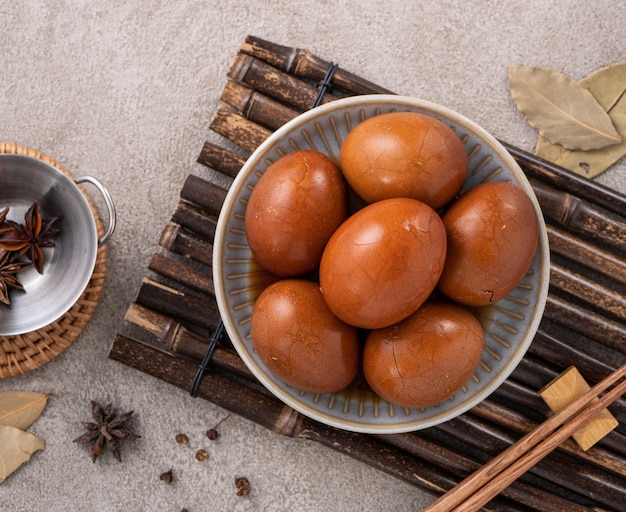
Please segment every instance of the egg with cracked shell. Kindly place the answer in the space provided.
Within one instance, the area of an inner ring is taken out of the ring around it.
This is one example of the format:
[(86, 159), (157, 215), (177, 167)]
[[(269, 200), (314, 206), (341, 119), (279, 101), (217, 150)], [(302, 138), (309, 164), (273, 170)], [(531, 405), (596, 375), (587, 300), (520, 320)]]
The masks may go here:
[(390, 327), (370, 331), (364, 348), (363, 359), (363, 372), (368, 383), (379, 396), (388, 401), (403, 407), (426, 407), (437, 404), (450, 397), (468, 381), (479, 364), (484, 345), (484, 333), (480, 323), (468, 309), (456, 304), (440, 301), (428, 301), (408, 318)]
[(357, 125), (347, 136), (342, 145), (340, 153), (340, 166), (349, 184), (360, 197), (368, 203), (392, 197), (410, 197), (424, 202), (435, 209), (443, 207), (457, 195), (464, 183), (468, 172), (468, 155), (462, 141), (451, 127), (433, 116), (416, 112), (390, 112), (371, 117)]
[(373, 203), (356, 212), (343, 223), (331, 237), (322, 255), (319, 272), (320, 285), (324, 299), (334, 314), (348, 324), (367, 329), (384, 327), (404, 319), (416, 310), (428, 297), (434, 289), (442, 271), (446, 253), (446, 238), (445, 229), (439, 216), (431, 207), (420, 201), (408, 198), (392, 198)]
[(271, 372), (286, 383), (300, 390), (316, 393), (330, 393), (340, 391), (353, 381), (360, 367), (360, 343), (357, 329), (341, 321), (330, 311), (321, 294), (318, 283), (302, 279), (283, 279), (271, 285), (263, 291), (256, 301), (251, 320), (251, 337), (255, 351)]
[(245, 211), (245, 229), (249, 248), (261, 266), (270, 272), (282, 277), (293, 277), (306, 274), (317, 269), (324, 248), (333, 231), (346, 219), (348, 212), (348, 196), (346, 184), (341, 172), (331, 159), (324, 154), (313, 150), (298, 150), (283, 156), (272, 163), (265, 171), (252, 191)]
[(504, 298), (516, 288), (530, 267), (538, 244), (539, 226), (536, 212), (530, 199), (523, 190), (509, 182), (488, 182), (477, 185), (455, 200), (445, 212), (442, 217), (447, 234), (448, 249), (446, 261), (438, 286), (439, 291), (452, 300), (467, 306), (485, 306)]

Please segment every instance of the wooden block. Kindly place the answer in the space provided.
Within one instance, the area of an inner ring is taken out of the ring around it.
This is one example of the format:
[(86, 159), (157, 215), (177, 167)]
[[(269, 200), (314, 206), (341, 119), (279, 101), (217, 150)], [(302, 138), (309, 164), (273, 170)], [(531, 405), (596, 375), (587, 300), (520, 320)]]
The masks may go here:
[[(588, 391), (590, 387), (576, 368), (572, 366), (538, 392), (553, 412), (557, 413), (571, 402)], [(579, 446), (585, 451), (618, 426), (618, 422), (608, 409), (604, 409), (588, 422), (575, 432), (572, 436)]]

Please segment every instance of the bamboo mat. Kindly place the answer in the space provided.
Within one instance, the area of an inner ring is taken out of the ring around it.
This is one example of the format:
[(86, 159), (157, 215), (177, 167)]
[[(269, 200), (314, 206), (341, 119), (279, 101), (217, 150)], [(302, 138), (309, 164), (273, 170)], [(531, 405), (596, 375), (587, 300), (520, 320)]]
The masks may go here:
[[(272, 396), (255, 380), (224, 336), (217, 345), (195, 394), (280, 434), (319, 442), (433, 494), (442, 494), (546, 418), (551, 413), (537, 392), (569, 366), (575, 365), (590, 384), (595, 384), (626, 360), (626, 197), (535, 157), (510, 144), (503, 142), (528, 176), (542, 208), (547, 225), (551, 252), (550, 292), (541, 326), (528, 352), (514, 373), (487, 399), (463, 415), (440, 426), (405, 434), (375, 435), (352, 433), (323, 425), (299, 414)], [(187, 177), (180, 190), (180, 201), (163, 233), (136, 298), (112, 344), (108, 357), (189, 391), (219, 322), (211, 271), (212, 244), (217, 217), (229, 183), (254, 149), (278, 127), (312, 106), (332, 64), (305, 50), (285, 47), (248, 36), (233, 59), (219, 106), (209, 128), (224, 138), (223, 146), (206, 142), (200, 151), (198, 172)], [(489, 503), (484, 510), (527, 511), (622, 510), (626, 490), (626, 430), (622, 424), (585, 453), (570, 439)], [(322, 103), (350, 95), (392, 92), (338, 67), (331, 79), (332, 88), (320, 97)], [(621, 398), (609, 409), (622, 423), (626, 414), (625, 401)]]

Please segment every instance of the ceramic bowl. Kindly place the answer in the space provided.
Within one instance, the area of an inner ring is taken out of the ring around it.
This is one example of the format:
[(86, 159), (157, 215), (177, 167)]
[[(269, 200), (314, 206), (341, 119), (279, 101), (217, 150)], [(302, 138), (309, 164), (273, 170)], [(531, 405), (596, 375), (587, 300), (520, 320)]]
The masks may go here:
[[(549, 252), (545, 226), (540, 208), (529, 182), (513, 158), (496, 139), (475, 123), (447, 108), (419, 99), (390, 95), (368, 95), (341, 99), (307, 111), (274, 132), (249, 158), (232, 184), (219, 217), (214, 244), (213, 267), (216, 296), (226, 331), (241, 358), (262, 384), (277, 397), (300, 413), (326, 424), (351, 431), (367, 433), (394, 433), (418, 430), (441, 423), (461, 414), (487, 397), (508, 377), (522, 359), (534, 337), (543, 313), (549, 283)], [(268, 371), (255, 352), (250, 335), (250, 320), (256, 298), (271, 280), (255, 260), (247, 245), (244, 221), (247, 200), (259, 179), (270, 163), (290, 152), (300, 149), (312, 149), (322, 152), (338, 163), (341, 144), (349, 132), (362, 121), (373, 116), (392, 111), (407, 111), (424, 113), (436, 117), (450, 126), (463, 141), (469, 156), (469, 173), (463, 191), (487, 181), (511, 181), (525, 191), (532, 200), (540, 227), (540, 235), (535, 257), (528, 272), (519, 285), (508, 297), (476, 311), (485, 333), (485, 347), (481, 361), (474, 374), (464, 386), (450, 398), (437, 405), (424, 408), (407, 409), (388, 403), (374, 394), (360, 378), (342, 392), (323, 395), (304, 392), (287, 385)]]
[[(25, 290), (9, 290), (10, 305), (0, 304), (0, 336), (18, 335), (34, 331), (50, 324), (62, 317), (81, 296), (88, 284), (95, 266), (98, 247), (107, 241), (114, 231), (116, 217), (114, 206), (107, 190), (98, 180), (90, 176), (72, 179), (55, 167), (37, 158), (15, 154), (0, 154), (0, 211), (6, 207), (10, 208), (7, 219), (20, 223), (24, 223), (24, 214), (33, 203), (37, 201), (42, 218), (59, 217), (54, 226), (60, 227), (60, 233), (54, 237), (55, 246), (43, 249), (44, 263), (41, 275), (31, 266), (22, 270), (16, 276)], [(96, 222), (89, 203), (78, 185), (83, 183), (90, 183), (102, 194), (108, 214), (109, 225), (102, 237), (98, 238)]]

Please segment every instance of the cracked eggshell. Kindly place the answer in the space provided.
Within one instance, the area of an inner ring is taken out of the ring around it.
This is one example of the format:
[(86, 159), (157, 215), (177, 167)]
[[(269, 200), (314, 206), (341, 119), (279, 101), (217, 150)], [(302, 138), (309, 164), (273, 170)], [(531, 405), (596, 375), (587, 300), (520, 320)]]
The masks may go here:
[(446, 252), (446, 236), (443, 224), (437, 213), (425, 203), (410, 198), (394, 198), (376, 202), (356, 212), (341, 225), (330, 239), (323, 253), (319, 271), (320, 285), (324, 299), (334, 314), (347, 323), (362, 328), (380, 328), (396, 323), (413, 313), (428, 297), (435, 287), (443, 268)]
[(484, 346), (484, 333), (479, 322), (470, 311), (460, 305), (439, 301), (428, 302), (422, 306), (412, 315), (401, 322), (390, 327), (370, 331), (365, 345), (363, 356), (363, 372), (368, 383), (379, 396), (391, 403), (404, 407), (426, 407), (437, 404), (450, 397), (464, 385), (472, 375), (479, 363)]
[(340, 166), (350, 186), (367, 203), (394, 197), (410, 197), (421, 201), (436, 209), (444, 206), (456, 196), (465, 182), (468, 171), (468, 156), (463, 142), (448, 125), (430, 115), (414, 112), (390, 112), (372, 117), (357, 125), (346, 137), (340, 151)]
[(348, 212), (348, 198), (346, 184), (340, 170), (326, 155), (314, 150), (298, 150), (283, 156), (269, 166), (252, 191), (245, 211), (245, 227), (247, 240), (251, 251), (261, 266), (270, 272), (282, 277), (292, 277), (307, 274), (317, 268), (326, 243), (334, 231), (346, 219)]
[(330, 310), (324, 301), (317, 283), (301, 279), (284, 279), (271, 285), (263, 291), (256, 301), (251, 320), (251, 337), (254, 348), (262, 362), (277, 377), (300, 390), (315, 393), (330, 393), (340, 391), (353, 381), (360, 367), (360, 343), (357, 329), (339, 320)]
[(467, 306), (484, 306), (502, 299), (515, 289), (530, 267), (535, 253), (538, 241), (538, 218), (531, 201), (524, 191), (509, 182), (487, 182), (475, 186), (452, 203), (442, 217), (447, 233), (448, 251), (444, 269), (438, 284), (439, 291), (454, 301)]

